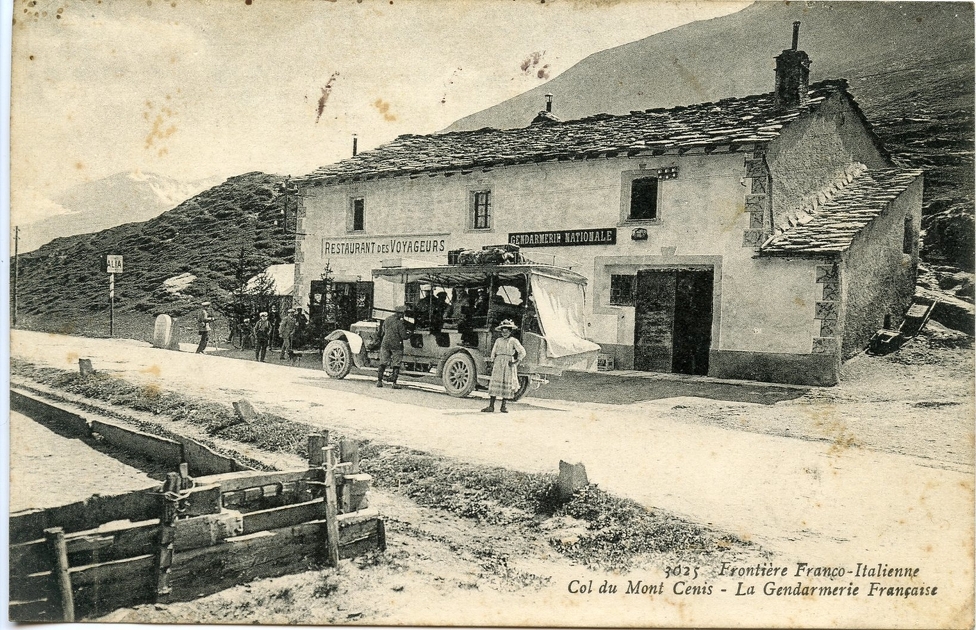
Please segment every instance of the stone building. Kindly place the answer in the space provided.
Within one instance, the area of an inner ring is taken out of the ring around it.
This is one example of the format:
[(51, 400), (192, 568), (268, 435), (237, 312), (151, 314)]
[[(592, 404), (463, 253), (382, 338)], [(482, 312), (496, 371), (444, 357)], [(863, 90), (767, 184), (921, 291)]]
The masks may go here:
[(300, 177), (300, 240), (296, 252), (296, 304), (313, 304), (325, 268), (357, 305), (348, 317), (366, 316), (371, 299), (371, 271), (390, 259), (445, 264), (449, 250), (509, 242), (521, 245), (528, 259), (569, 267), (587, 277), (587, 333), (618, 368), (830, 386), (838, 381), (841, 362), (864, 348), (875, 330), (899, 323), (912, 299), (917, 265), (922, 191), (922, 172), (896, 167), (841, 79), (808, 84), (810, 59), (792, 47), (777, 57), (774, 92), (694, 105), (560, 121), (546, 108), (525, 128), (401, 136), (387, 144)]

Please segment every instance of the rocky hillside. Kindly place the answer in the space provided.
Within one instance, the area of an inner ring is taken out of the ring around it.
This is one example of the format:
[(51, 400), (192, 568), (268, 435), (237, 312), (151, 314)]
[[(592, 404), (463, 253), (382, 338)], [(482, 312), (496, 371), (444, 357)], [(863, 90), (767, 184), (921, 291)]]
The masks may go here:
[(116, 312), (123, 316), (128, 312), (150, 315), (166, 312), (177, 316), (190, 310), (200, 297), (227, 302), (241, 271), (248, 278), (272, 264), (294, 261), (294, 239), (274, 223), (280, 220), (285, 200), (276, 190), (284, 178), (260, 173), (251, 173), (231, 178), (149, 221), (122, 225), (92, 234), (59, 238), (20, 258), (19, 313), (27, 326), (47, 329), (46, 320), (60, 320), (108, 311), (108, 276), (100, 271), (101, 255), (110, 253), (124, 256), (124, 273), (116, 276)]
[(633, 110), (713, 101), (726, 97), (768, 92), (773, 90), (773, 57), (790, 45), (793, 21), (801, 21), (800, 46), (812, 58), (811, 79), (847, 78), (852, 93), (897, 161), (926, 169), (924, 256), (933, 261), (951, 263), (971, 271), (973, 267), (974, 137), (974, 39), (973, 4), (929, 2), (759, 2), (742, 11), (720, 18), (690, 24), (590, 56), (555, 78), (531, 91), (460, 120), (449, 127), (449, 131), (478, 129), (486, 126), (506, 128), (524, 127), (544, 105), (544, 93), (554, 94), (553, 112), (566, 121), (602, 112), (621, 114)]
[(31, 251), (55, 238), (93, 232), (123, 224), (148, 220), (174, 207), (198, 193), (220, 182), (214, 179), (191, 182), (183, 182), (153, 173), (127, 172), (73, 186), (51, 200), (68, 212), (21, 226), (21, 238), (20, 247), (22, 252)]

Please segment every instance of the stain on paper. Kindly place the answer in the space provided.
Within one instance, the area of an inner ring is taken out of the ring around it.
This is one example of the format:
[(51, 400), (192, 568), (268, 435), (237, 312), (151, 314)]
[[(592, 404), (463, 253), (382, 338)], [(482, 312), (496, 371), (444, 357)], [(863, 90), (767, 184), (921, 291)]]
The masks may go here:
[(335, 71), (330, 77), (325, 86), (321, 87), (321, 95), (318, 101), (317, 110), (316, 123), (318, 123), (324, 110), (326, 104), (336, 79), (339, 75), (339, 71)]

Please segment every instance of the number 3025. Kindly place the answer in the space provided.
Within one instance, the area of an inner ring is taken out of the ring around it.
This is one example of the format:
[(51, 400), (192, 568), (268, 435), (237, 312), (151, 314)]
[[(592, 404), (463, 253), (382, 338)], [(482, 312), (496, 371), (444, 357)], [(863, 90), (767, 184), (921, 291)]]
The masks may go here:
[(698, 575), (698, 567), (684, 565), (667, 566), (665, 570), (666, 574), (666, 578), (677, 577), (688, 577), (692, 579), (697, 579)]

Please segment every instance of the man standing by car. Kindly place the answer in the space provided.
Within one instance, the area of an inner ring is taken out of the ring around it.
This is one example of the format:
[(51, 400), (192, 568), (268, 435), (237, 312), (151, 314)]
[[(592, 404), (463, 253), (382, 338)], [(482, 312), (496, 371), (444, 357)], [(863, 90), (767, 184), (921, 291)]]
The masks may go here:
[(297, 326), (297, 321), (294, 308), (289, 308), (279, 327), (279, 332), (282, 342), (280, 360), (284, 360), (287, 354), (291, 351), (292, 345), (292, 338)]
[(382, 382), (387, 366), (392, 367), (392, 388), (401, 389), (397, 382), (403, 355), (403, 342), (408, 340), (410, 336), (403, 319), (407, 308), (401, 304), (394, 308), (394, 313), (386, 318), (382, 323), (379, 366), (376, 387), (383, 388)]

